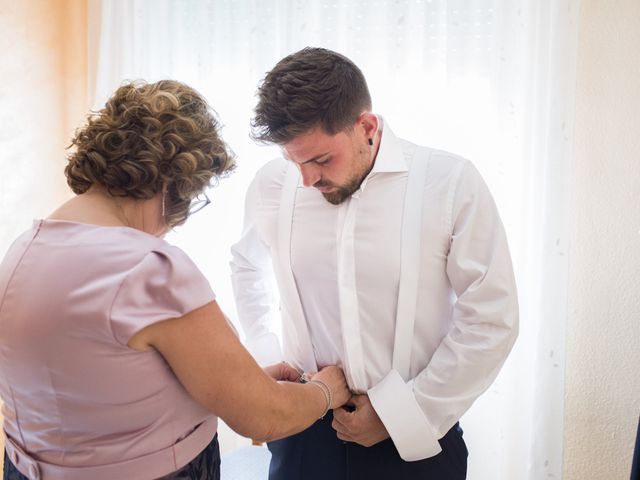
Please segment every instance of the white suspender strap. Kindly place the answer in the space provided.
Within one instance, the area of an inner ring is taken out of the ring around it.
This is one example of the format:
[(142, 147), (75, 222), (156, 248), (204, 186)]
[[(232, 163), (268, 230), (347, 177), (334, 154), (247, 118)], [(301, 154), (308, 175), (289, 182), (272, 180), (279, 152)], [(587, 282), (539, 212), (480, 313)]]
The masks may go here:
[(291, 265), (291, 236), (296, 195), (300, 176), (296, 166), (288, 164), (283, 184), (278, 219), (278, 232), (276, 257), (278, 265), (276, 273), (279, 277), (280, 294), (283, 298), (283, 304), (289, 308), (288, 314), (293, 324), (296, 342), (295, 349), (297, 360), (302, 363), (298, 366), (306, 371), (314, 371), (316, 367), (315, 357), (306, 321), (297, 288)]
[(420, 269), (422, 221), (424, 190), (431, 150), (417, 147), (409, 169), (404, 202), (401, 235), (401, 257), (400, 276), (393, 357), (393, 367), (407, 382), (411, 377), (411, 354), (415, 320)]

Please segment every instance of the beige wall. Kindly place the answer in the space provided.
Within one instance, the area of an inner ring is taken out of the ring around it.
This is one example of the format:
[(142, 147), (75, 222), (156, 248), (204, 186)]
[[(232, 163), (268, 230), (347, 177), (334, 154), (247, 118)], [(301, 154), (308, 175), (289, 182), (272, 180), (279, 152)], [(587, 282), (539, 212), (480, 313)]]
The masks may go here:
[(0, 0), (0, 50), (2, 54), (0, 65), (0, 218), (0, 256), (2, 256), (15, 236), (29, 226), (33, 218), (44, 217), (69, 194), (63, 177), (64, 149), (74, 128), (82, 118), (87, 108), (86, 81), (86, 0)]
[(564, 480), (608, 480), (629, 478), (635, 432), (640, 412), (640, 235), (640, 0), (623, 0), (608, 2), (597, 0), (582, 0), (578, 58), (575, 141), (572, 168), (570, 271), (565, 424)]
[(54, 205), (68, 194), (62, 171), (64, 167), (64, 150), (75, 127), (86, 110), (86, 0), (0, 0), (0, 50), (2, 54), (0, 65), (0, 221), (3, 226), (0, 232), (0, 254), (4, 253), (11, 240), (35, 218), (48, 214)]

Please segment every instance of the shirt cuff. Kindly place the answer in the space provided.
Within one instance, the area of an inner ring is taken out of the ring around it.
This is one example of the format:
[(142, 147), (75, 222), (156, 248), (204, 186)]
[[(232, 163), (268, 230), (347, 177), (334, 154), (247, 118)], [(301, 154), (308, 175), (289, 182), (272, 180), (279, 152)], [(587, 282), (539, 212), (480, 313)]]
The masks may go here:
[(415, 398), (411, 387), (407, 385), (396, 370), (391, 370), (381, 381), (367, 392), (372, 405), (388, 432), (402, 459), (406, 461), (416, 461), (434, 456), (441, 452), (441, 448), (437, 438)]
[(252, 355), (258, 364), (263, 367), (283, 361), (283, 357), (278, 338), (274, 333), (266, 333), (266, 334), (253, 338), (247, 338), (245, 341), (245, 345), (247, 349)]

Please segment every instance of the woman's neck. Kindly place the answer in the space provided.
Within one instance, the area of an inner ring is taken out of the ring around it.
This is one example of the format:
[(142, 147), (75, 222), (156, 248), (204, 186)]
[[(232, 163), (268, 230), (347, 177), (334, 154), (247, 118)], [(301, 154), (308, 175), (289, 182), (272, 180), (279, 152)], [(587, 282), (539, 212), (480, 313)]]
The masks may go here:
[(129, 197), (122, 197), (110, 194), (104, 187), (92, 186), (86, 192), (71, 199), (50, 215), (51, 219), (67, 220), (106, 226), (124, 226), (136, 229), (156, 236), (160, 236), (166, 233), (167, 228), (159, 212), (160, 206), (155, 205), (158, 199), (140, 200)]

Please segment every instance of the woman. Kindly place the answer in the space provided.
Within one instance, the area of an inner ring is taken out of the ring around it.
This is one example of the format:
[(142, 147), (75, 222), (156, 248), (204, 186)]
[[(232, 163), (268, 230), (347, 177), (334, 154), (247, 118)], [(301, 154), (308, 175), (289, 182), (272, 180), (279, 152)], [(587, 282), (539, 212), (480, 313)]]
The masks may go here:
[(162, 240), (163, 235), (209, 201), (203, 193), (211, 181), (233, 169), (234, 163), (218, 133), (218, 123), (204, 99), (195, 90), (172, 80), (152, 84), (134, 83), (122, 86), (76, 135), (65, 173), (75, 196), (16, 240), (0, 266), (0, 395), (4, 404), (6, 443), (4, 478), (80, 479), (219, 478), (219, 456), (216, 433), (217, 416), (242, 435), (262, 440), (277, 439), (305, 429), (324, 413), (345, 403), (350, 398), (341, 369), (329, 366), (316, 374), (310, 384), (298, 383), (299, 373), (284, 363), (261, 370), (240, 343), (217, 304), (206, 279), (183, 252)]

